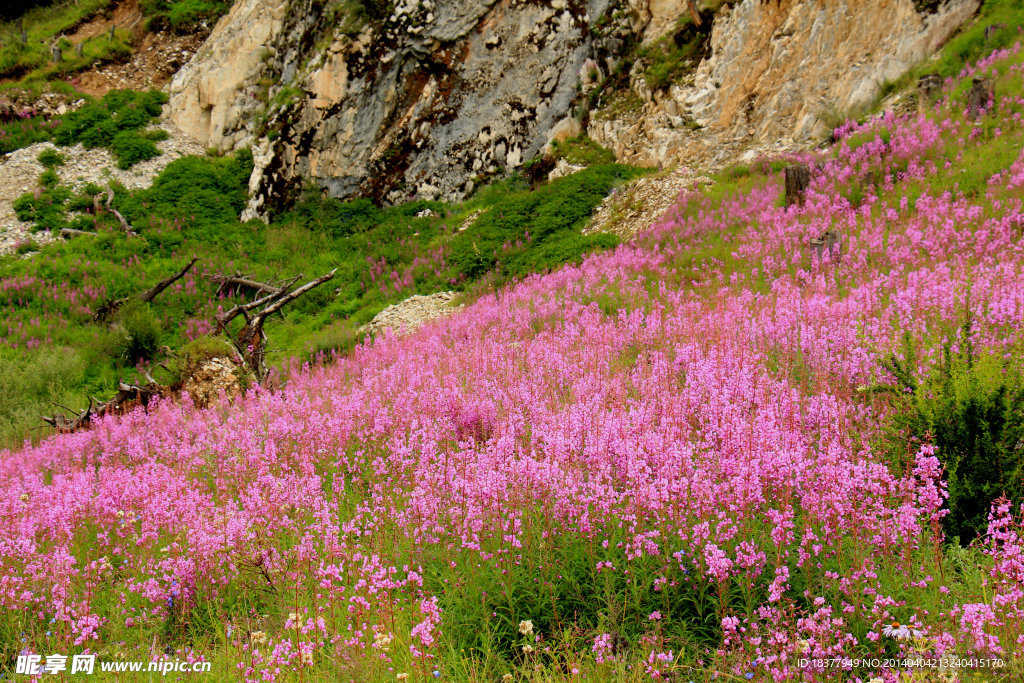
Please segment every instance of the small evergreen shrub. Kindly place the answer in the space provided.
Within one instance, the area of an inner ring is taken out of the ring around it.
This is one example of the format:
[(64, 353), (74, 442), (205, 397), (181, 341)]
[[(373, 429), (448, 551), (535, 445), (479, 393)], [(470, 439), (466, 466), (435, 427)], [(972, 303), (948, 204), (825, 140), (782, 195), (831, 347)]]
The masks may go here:
[(976, 355), (970, 343), (970, 321), (961, 330), (961, 349), (955, 352), (951, 341), (944, 345), (941, 361), (931, 376), (921, 383), (913, 375), (916, 353), (910, 340), (905, 340), (903, 358), (892, 355), (882, 363), (898, 383), (901, 396), (905, 397), (901, 409), (893, 419), (894, 430), (890, 437), (889, 450), (895, 460), (906, 455), (908, 437), (912, 445), (930, 441), (936, 448), (938, 457), (947, 471), (949, 513), (942, 519), (946, 536), (965, 546), (987, 529), (987, 517), (993, 500), (1004, 495), (1017, 507), (1024, 501), (1024, 384), (1018, 371), (999, 359)]
[(133, 363), (151, 358), (159, 348), (163, 332), (163, 327), (160, 319), (148, 304), (130, 304), (120, 310), (120, 322), (124, 332), (122, 354), (126, 361)]
[(51, 149), (47, 149), (40, 153), (37, 158), (40, 163), (46, 168), (51, 170), (64, 164), (65, 160), (64, 156), (55, 150)]
[(139, 162), (160, 155), (154, 141), (162, 138), (158, 132), (140, 132), (160, 115), (163, 104), (167, 102), (167, 95), (159, 91), (138, 92), (125, 90), (110, 92), (101, 99), (90, 103), (75, 111), (68, 114), (54, 131), (53, 138), (57, 144), (66, 146), (80, 142), (87, 148), (105, 147), (112, 151), (120, 168), (125, 169)]

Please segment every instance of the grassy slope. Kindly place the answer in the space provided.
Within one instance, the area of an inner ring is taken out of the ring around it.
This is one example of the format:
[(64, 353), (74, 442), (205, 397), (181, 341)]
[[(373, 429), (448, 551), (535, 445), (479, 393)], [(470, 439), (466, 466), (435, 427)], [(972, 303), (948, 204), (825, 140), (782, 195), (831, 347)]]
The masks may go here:
[[(0, 352), (5, 399), (0, 399), (0, 443), (20, 443), (53, 403), (80, 407), (89, 395), (107, 396), (121, 377), (167, 359), (188, 342), (212, 332), (215, 312), (250, 293), (220, 299), (210, 275), (242, 272), (263, 282), (302, 274), (310, 279), (337, 267), (337, 279), (297, 301), (269, 325), (271, 364), (349, 349), (358, 338), (357, 328), (386, 306), (412, 295), (452, 289), (473, 291), (579, 259), (584, 252), (616, 244), (611, 236), (583, 237), (578, 233), (593, 209), (614, 185), (638, 173), (627, 167), (605, 164), (532, 190), (519, 178), (488, 187), (463, 205), (419, 202), (382, 210), (366, 200), (347, 202), (309, 197), (268, 227), (258, 222), (241, 224), (236, 217), (244, 206), (251, 159), (245, 153), (236, 158), (188, 158), (171, 163), (148, 190), (131, 193), (118, 188), (114, 204), (140, 233), (139, 238), (126, 238), (109, 215), (79, 214), (74, 227), (100, 230), (100, 235), (48, 246), (27, 261), (12, 255), (0, 260), (0, 307), (4, 319)], [(202, 259), (195, 270), (150, 305), (126, 318), (96, 324), (91, 316), (104, 301), (132, 295), (176, 271), (192, 253)], [(91, 208), (90, 192), (65, 200), (64, 207)], [(45, 213), (55, 227), (67, 224), (63, 211)], [(158, 371), (157, 378), (170, 383), (176, 378)], [(44, 204), (57, 188), (31, 203)], [(149, 341), (141, 348), (131, 340), (145, 337)], [(483, 211), (463, 229), (472, 214)]]

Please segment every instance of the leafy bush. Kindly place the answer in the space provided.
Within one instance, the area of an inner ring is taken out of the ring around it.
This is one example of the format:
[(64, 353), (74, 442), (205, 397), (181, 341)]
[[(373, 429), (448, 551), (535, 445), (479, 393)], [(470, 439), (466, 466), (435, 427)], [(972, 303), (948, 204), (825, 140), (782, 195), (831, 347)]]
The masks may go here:
[(6, 154), (15, 150), (50, 139), (52, 134), (52, 130), (60, 121), (49, 121), (44, 117), (38, 116), (19, 119), (6, 123), (0, 124), (0, 154)]
[(38, 155), (37, 159), (42, 165), (48, 169), (52, 169), (59, 166), (62, 166), (65, 162), (64, 156), (55, 150), (51, 149), (46, 149)]
[(564, 158), (571, 164), (587, 166), (601, 164), (615, 163), (615, 156), (613, 152), (603, 147), (584, 134), (578, 137), (562, 141), (557, 141), (552, 144), (552, 156), (556, 159)]
[(139, 134), (135, 131), (122, 131), (113, 138), (110, 147), (112, 152), (117, 160), (117, 166), (121, 169), (127, 169), (139, 162), (154, 158), (160, 155), (160, 151), (152, 140)]
[(140, 92), (125, 90), (110, 92), (100, 100), (92, 102), (65, 116), (61, 123), (54, 131), (53, 138), (56, 143), (65, 146), (80, 142), (87, 148), (105, 147), (111, 150), (123, 170), (140, 161), (155, 157), (160, 154), (154, 143), (154, 139), (160, 139), (158, 134), (138, 132), (159, 116), (163, 105), (168, 99), (166, 94), (155, 90)]
[[(1017, 370), (992, 357), (978, 357), (969, 342), (957, 353), (949, 341), (944, 345), (941, 360), (933, 375), (918, 383), (911, 370), (917, 359), (912, 342), (906, 339), (902, 358), (892, 355), (883, 363), (907, 397), (900, 412), (893, 418), (895, 429), (890, 438), (889, 450), (896, 460), (906, 451), (907, 437), (914, 443), (932, 442), (947, 473), (949, 511), (943, 522), (945, 533), (965, 546), (987, 529), (987, 517), (993, 500), (1005, 494), (1016, 506), (1024, 501), (1024, 385)], [(970, 321), (962, 327), (962, 339), (970, 339)]]
[(121, 204), (123, 212), (132, 220), (141, 219), (155, 212), (168, 217), (191, 216), (196, 224), (205, 225), (224, 221), (233, 223), (247, 203), (248, 178), (252, 171), (252, 155), (247, 149), (232, 156), (216, 159), (187, 157), (173, 161), (156, 179), (150, 188), (135, 193)]
[(160, 346), (163, 330), (163, 326), (160, 320), (148, 304), (131, 304), (121, 309), (119, 317), (124, 333), (122, 354), (126, 360), (133, 363), (151, 358)]
[(56, 187), (60, 183), (60, 179), (56, 172), (52, 170), (47, 170), (40, 175), (39, 182), (42, 187), (49, 189)]
[[(593, 167), (556, 181), (533, 192), (525, 191), (514, 193), (498, 201), (468, 230), (455, 236), (452, 241), (450, 261), (463, 279), (474, 279), (495, 267), (505, 275), (520, 276), (536, 268), (549, 268), (558, 254), (569, 255), (574, 259), (589, 245), (598, 245), (598, 242), (579, 239), (555, 243), (566, 238), (566, 233), (578, 235), (578, 231), (614, 185), (637, 174), (636, 169), (614, 164)], [(543, 251), (533, 251), (543, 245)]]
[[(32, 193), (26, 193), (17, 198), (12, 206), (19, 220), (34, 223), (34, 230), (43, 230), (56, 231), (68, 226), (65, 205), (71, 194), (70, 189), (53, 183), (47, 190), (40, 192), (38, 197)], [(43, 176), (54, 173), (48, 170)]]

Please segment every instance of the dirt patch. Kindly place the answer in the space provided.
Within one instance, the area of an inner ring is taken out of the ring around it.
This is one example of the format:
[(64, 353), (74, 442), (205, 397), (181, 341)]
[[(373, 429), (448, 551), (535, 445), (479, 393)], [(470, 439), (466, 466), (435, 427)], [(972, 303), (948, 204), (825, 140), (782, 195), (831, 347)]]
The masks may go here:
[(672, 171), (660, 173), (654, 176), (635, 179), (612, 193), (599, 205), (589, 226), (584, 229), (584, 235), (604, 232), (616, 234), (624, 239), (631, 238), (657, 221), (678, 202), (681, 193), (698, 185), (711, 182), (707, 177), (695, 174), (687, 167), (680, 167)]
[(192, 57), (202, 44), (204, 34), (177, 35), (167, 31), (144, 35), (128, 61), (124, 63), (109, 63), (98, 65), (73, 77), (69, 81), (78, 91), (95, 96), (101, 96), (112, 90), (129, 88), (138, 90), (161, 87), (170, 81), (176, 72)]

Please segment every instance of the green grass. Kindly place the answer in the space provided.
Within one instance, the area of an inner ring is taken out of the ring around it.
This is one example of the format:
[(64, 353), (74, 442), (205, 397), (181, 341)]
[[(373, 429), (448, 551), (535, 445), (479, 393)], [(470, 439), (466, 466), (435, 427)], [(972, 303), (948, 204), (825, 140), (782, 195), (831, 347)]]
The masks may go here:
[(105, 37), (89, 40), (82, 46), (85, 54), (81, 59), (75, 56), (74, 47), (68, 44), (64, 47), (64, 58), (69, 61), (59, 64), (53, 64), (50, 46), (54, 37), (70, 31), (76, 26), (112, 4), (111, 0), (77, 0), (77, 2), (61, 2), (31, 9), (24, 13), (21, 18), (27, 34), (27, 42), (22, 43), (16, 21), (11, 20), (0, 23), (0, 78), (45, 78), (79, 69), (98, 60), (108, 59), (124, 55), (128, 49), (127, 34), (117, 35), (113, 41)]
[(893, 93), (913, 87), (921, 76), (928, 74), (936, 74), (943, 78), (957, 78), (968, 64), (975, 62), (995, 50), (1012, 47), (1020, 38), (1019, 27), (1024, 27), (1024, 8), (1018, 0), (985, 0), (975, 19), (966, 26), (945, 45), (937, 59), (924, 62), (899, 79), (883, 84), (880, 97), (871, 110), (876, 110), (884, 98)]
[(583, 134), (575, 138), (553, 142), (551, 156), (556, 161), (563, 158), (570, 164), (588, 166), (599, 164), (609, 164), (615, 162), (615, 156), (613, 152), (601, 146), (587, 135)]
[[(115, 184), (113, 204), (140, 235), (127, 238), (109, 213), (91, 214), (92, 198), (101, 188), (90, 186), (77, 193), (58, 183), (19, 198), (16, 207), (21, 217), (51, 231), (70, 226), (99, 233), (45, 246), (28, 261), (10, 257), (0, 259), (0, 278), (27, 282), (0, 296), (0, 308), (8, 325), (21, 324), (17, 346), (8, 351), (21, 357), (12, 373), (32, 373), (40, 355), (59, 347), (91, 349), (87, 364), (63, 375), (51, 393), (80, 409), (84, 395), (109, 396), (119, 377), (136, 378), (140, 369), (166, 360), (173, 367), (179, 349), (211, 332), (216, 310), (249, 293), (219, 301), (215, 284), (203, 274), (242, 272), (264, 282), (304, 273), (307, 280), (337, 267), (337, 278), (291, 304), (280, 318), (268, 323), (270, 364), (282, 367), (292, 358), (313, 359), (318, 355), (347, 351), (360, 339), (359, 328), (383, 308), (409, 296), (453, 289), (476, 295), (515, 278), (579, 261), (586, 252), (614, 247), (618, 239), (607, 235), (582, 236), (579, 231), (599, 202), (617, 184), (640, 172), (620, 165), (599, 165), (532, 190), (520, 176), (481, 189), (473, 199), (458, 205), (422, 201), (385, 209), (367, 200), (339, 201), (312, 193), (267, 226), (257, 221), (241, 224), (236, 218), (244, 207), (252, 160), (248, 151), (231, 156), (183, 158), (170, 163), (147, 190), (129, 191)], [(191, 253), (201, 257), (195, 272), (146, 307), (126, 307), (110, 320), (97, 322), (92, 315), (105, 301), (134, 295), (178, 270)], [(50, 395), (34, 392), (29, 411), (5, 415), (0, 444), (19, 443), (38, 422), (38, 414), (50, 411)], [(88, 137), (75, 119), (62, 128), (72, 137)], [(159, 380), (171, 383), (174, 373), (156, 369)], [(110, 137), (89, 137), (98, 143)], [(416, 217), (427, 208), (432, 215)]]
[(140, 5), (149, 23), (150, 29), (165, 25), (179, 31), (189, 29), (204, 21), (210, 24), (229, 10), (232, 3), (224, 0), (141, 0)]

